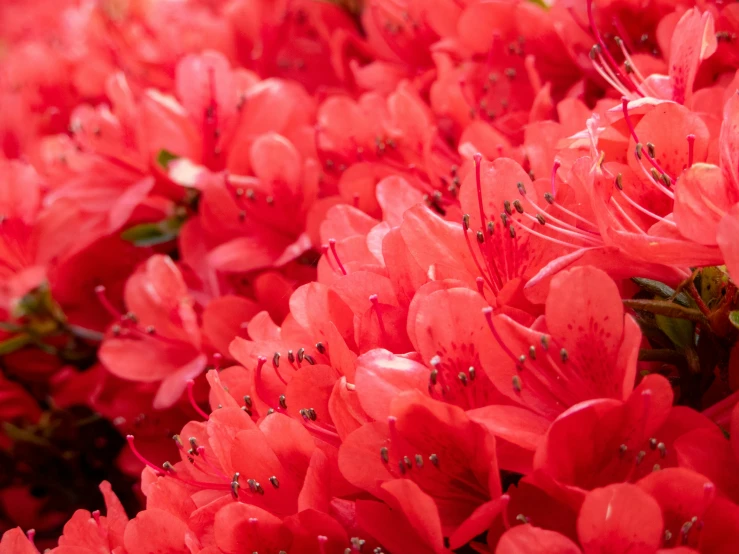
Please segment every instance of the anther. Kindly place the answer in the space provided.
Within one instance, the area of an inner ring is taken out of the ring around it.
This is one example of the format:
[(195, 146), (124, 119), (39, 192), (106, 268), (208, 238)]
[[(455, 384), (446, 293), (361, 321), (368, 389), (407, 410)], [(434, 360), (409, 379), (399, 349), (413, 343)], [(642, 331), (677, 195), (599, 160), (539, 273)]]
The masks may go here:
[(414, 457), (416, 465), (418, 468), (422, 468), (424, 464), (423, 458), (420, 454), (416, 454)]
[(516, 237), (516, 232), (514, 227), (513, 226), (509, 226), (509, 233), (512, 239)]
[(275, 352), (272, 359), (273, 365), (275, 368), (279, 368), (280, 358), (280, 354), (279, 352)]
[(438, 456), (434, 453), (433, 453), (429, 456), (429, 460), (435, 467), (439, 467), (439, 461)]
[(545, 335), (541, 335), (540, 340), (540, 342), (545, 351), (546, 349), (547, 351), (549, 344), (548, 337)]
[(435, 386), (437, 384), (438, 374), (438, 370), (435, 369), (430, 372), (429, 379), (431, 386)]
[(518, 182), (517, 185), (518, 190), (520, 194), (525, 195), (526, 193), (526, 189), (523, 183), (522, 182)]
[(245, 406), (249, 408), (253, 407), (252, 406), (252, 400), (250, 396), (251, 395), (245, 395), (243, 398)]
[(492, 221), (488, 221), (490, 222), (487, 222), (487, 229), (488, 233), (490, 236), (494, 235), (494, 224)]
[(642, 461), (646, 455), (646, 452), (644, 451), (639, 451), (636, 457), (636, 465), (642, 464), (641, 463)]
[(660, 464), (654, 464), (653, 469), (652, 467), (652, 472), (656, 472), (660, 470), (661, 470), (661, 468)]
[(656, 152), (654, 144), (650, 142), (646, 143), (647, 148), (647, 152), (650, 158), (654, 159), (656, 156)]
[(625, 444), (621, 444), (619, 448), (619, 453), (620, 457), (623, 457), (627, 451), (628, 449), (627, 445)]
[(399, 459), (398, 464), (399, 471), (401, 475), (405, 475), (406, 471), (406, 467), (402, 460), (400, 460)]
[(298, 362), (302, 362), (304, 360), (305, 356), (305, 350), (304, 348), (300, 348), (297, 352), (297, 356)]
[(190, 437), (188, 440), (190, 445), (193, 450), (197, 450), (198, 446), (195, 437)]
[(635, 153), (637, 158), (640, 160), (642, 159), (642, 152), (643, 146), (641, 143), (637, 143), (636, 146)]
[(464, 214), (462, 219), (463, 225), (463, 227), (465, 231), (469, 230), (470, 226), (470, 215), (468, 214)]
[(526, 356), (523, 354), (519, 356), (518, 360), (520, 364), (524, 364), (526, 361)]
[(287, 408), (285, 395), (280, 395), (279, 400), (279, 404), (281, 408), (286, 410)]
[(389, 455), (388, 448), (383, 446), (380, 450), (381, 459), (384, 463), (388, 463), (389, 461)]
[(650, 168), (650, 173), (652, 177), (655, 181), (661, 181), (661, 176), (659, 172), (654, 168)]
[(539, 224), (544, 225), (546, 224), (546, 220), (542, 214), (538, 213), (535, 216)]
[(505, 200), (503, 204), (504, 206), (505, 213), (508, 215), (512, 215), (511, 203), (507, 200)]
[(482, 244), (485, 240), (484, 235), (482, 231), (477, 231), (476, 236), (478, 243)]
[(656, 438), (650, 438), (649, 441), (649, 445), (651, 450), (655, 450), (657, 447), (657, 442)]
[(269, 479), (270, 482), (275, 489), (279, 488), (279, 481), (276, 476), (271, 476)]
[(471, 365), (468, 369), (468, 372), (470, 381), (474, 381), (476, 376), (476, 371), (474, 367), (472, 366)]
[(696, 138), (694, 134), (690, 134), (686, 136), (689, 148), (689, 154), (688, 167), (692, 167), (694, 158), (694, 147)]
[(412, 467), (412, 463), (409, 457), (408, 456), (404, 456), (403, 459), (403, 461), (408, 469), (411, 469)]
[(560, 352), (560, 357), (563, 363), (568, 361), (569, 357), (568, 353), (566, 349), (562, 348)]
[(321, 354), (324, 354), (326, 351), (325, 347), (322, 342), (317, 342), (315, 345), (316, 350)]
[(308, 354), (304, 355), (304, 360), (311, 365), (315, 365), (315, 361), (313, 357), (310, 355), (306, 355)]
[(466, 387), (468, 383), (468, 379), (466, 374), (463, 372), (459, 372), (458, 377), (459, 381), (463, 384), (462, 385)]
[(529, 356), (532, 360), (536, 360), (536, 350), (534, 345), (531, 345), (529, 348)]
[(548, 192), (546, 192), (545, 191), (544, 196), (545, 201), (551, 205), (554, 204), (554, 198), (552, 194)]
[(514, 200), (513, 203), (513, 205), (516, 210), (519, 214), (521, 214), (525, 211), (524, 210), (519, 200)]
[(620, 190), (623, 190), (623, 186), (622, 182), (623, 178), (621, 173), (618, 173), (615, 179), (615, 183), (616, 187)]
[(662, 458), (666, 457), (667, 453), (667, 451), (666, 446), (664, 442), (659, 442), (656, 446), (656, 447), (659, 451)]
[(170, 462), (166, 461), (162, 464), (163, 469), (168, 472), (171, 473), (175, 473), (175, 469)]
[(512, 382), (513, 388), (516, 393), (520, 393), (522, 389), (522, 385), (521, 380), (517, 375), (512, 377)]
[(295, 359), (295, 357), (292, 350), (290, 348), (287, 352), (287, 356), (288, 360), (290, 363), (294, 363)]

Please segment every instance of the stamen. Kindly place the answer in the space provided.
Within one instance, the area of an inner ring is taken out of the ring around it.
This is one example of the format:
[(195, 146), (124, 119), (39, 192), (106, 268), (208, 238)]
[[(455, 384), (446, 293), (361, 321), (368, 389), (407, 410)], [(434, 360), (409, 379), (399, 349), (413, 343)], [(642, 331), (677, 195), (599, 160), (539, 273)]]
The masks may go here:
[(608, 50), (602, 37), (595, 24), (592, 7), (593, 7), (593, 0), (587, 0), (586, 4), (589, 26), (600, 48), (614, 74), (627, 88), (633, 92), (638, 92), (633, 82), (625, 76), (624, 76), (615, 60), (613, 58)]
[(122, 316), (121, 312), (117, 310), (106, 296), (106, 287), (102, 285), (99, 285), (95, 287), (94, 291), (101, 305), (115, 318), (119, 320)]
[(485, 317), (489, 327), (494, 337), (498, 343), (504, 351), (515, 363), (519, 363), (518, 357), (509, 349), (496, 329), (493, 320), (493, 308), (487, 307), (483, 308), (482, 312)]
[(694, 147), (696, 138), (694, 134), (690, 134), (686, 136), (689, 148), (689, 154), (688, 167), (692, 167), (694, 160)]
[(554, 195), (556, 194), (556, 185), (555, 187), (556, 174), (561, 165), (560, 161), (556, 159), (554, 161), (551, 177), (551, 194)]
[(336, 246), (336, 240), (332, 238), (328, 242), (332, 253), (339, 267), (339, 268), (343, 275), (347, 275), (347, 272), (340, 259), (337, 253)]
[(158, 476), (162, 476), (166, 474), (158, 467), (149, 461), (144, 457), (140, 453), (135, 446), (134, 441), (134, 435), (127, 435), (126, 439), (132, 452), (136, 458), (150, 468), (153, 469)]
[[(637, 158), (641, 160), (640, 149), (642, 148), (641, 143), (637, 135), (629, 114), (628, 107), (629, 99), (623, 96), (622, 101), (622, 105), (625, 121), (633, 138), (637, 144)], [(650, 156), (647, 156), (647, 160), (659, 174), (667, 175), (673, 181), (674, 181), (661, 167), (654, 157)]]
[(369, 296), (370, 303), (371, 302), (376, 314), (378, 320), (378, 324), (381, 332), (384, 337), (386, 332), (382, 318), (381, 309), (379, 303), (377, 294), (373, 294)]
[(195, 400), (193, 391), (194, 387), (194, 380), (190, 378), (187, 382), (187, 393), (189, 401), (191, 405), (198, 414), (206, 420), (210, 419), (209, 418), (209, 414), (202, 410)]
[(479, 212), (480, 214), (481, 225), (485, 226), (485, 216), (484, 212), (482, 195), (481, 174), (481, 164), (482, 156), (480, 153), (476, 153), (473, 157), (475, 165), (475, 173)]

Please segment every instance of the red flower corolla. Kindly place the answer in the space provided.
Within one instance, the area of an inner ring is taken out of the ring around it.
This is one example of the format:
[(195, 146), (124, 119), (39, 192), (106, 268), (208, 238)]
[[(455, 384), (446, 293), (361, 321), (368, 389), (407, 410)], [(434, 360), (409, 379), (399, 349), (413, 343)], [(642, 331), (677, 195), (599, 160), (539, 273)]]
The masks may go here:
[(252, 68), (264, 77), (278, 77), (299, 83), (311, 91), (337, 88), (342, 84), (352, 84), (348, 66), (349, 58), (364, 58), (366, 48), (360, 43), (357, 30), (349, 14), (338, 5), (307, 0), (273, 2), (268, 0), (250, 1), (238, 0), (227, 5), (225, 16), (235, 30), (238, 55), (246, 67)]
[(724, 435), (719, 427), (700, 429), (687, 433), (678, 439), (675, 443), (678, 461), (680, 465), (701, 473), (711, 479), (719, 491), (735, 502), (739, 502), (739, 479), (733, 470), (739, 458), (739, 436), (736, 432), (739, 427), (739, 406), (735, 406), (731, 413), (729, 441)]
[(471, 288), (479, 290), (491, 303), (495, 298), (499, 304), (530, 310), (530, 305), (522, 294), (523, 285), (549, 262), (557, 257), (561, 251), (556, 241), (546, 240), (547, 236), (534, 229), (545, 216), (556, 228), (555, 216), (540, 215), (538, 219), (526, 211), (531, 209), (545, 213), (537, 189), (545, 185), (540, 182), (532, 183), (525, 171), (514, 160), (501, 158), (491, 162), (481, 161), (477, 156), (474, 169), (468, 174), (460, 196), (463, 210), (466, 214), (460, 224), (447, 223), (419, 206), (406, 212), (401, 228), (401, 234), (413, 257), (422, 268), (429, 270), (435, 279), (451, 278), (461, 280)]
[(605, 398), (625, 400), (632, 392), (636, 377), (637, 357), (642, 335), (636, 321), (625, 313), (617, 286), (603, 271), (590, 267), (581, 267), (559, 273), (551, 282), (543, 316), (529, 326), (522, 325), (505, 314), (493, 315), (487, 310), (491, 330), (502, 351), (492, 348), (485, 351), (481, 364), (495, 386), (508, 398), (542, 416), (553, 419), (567, 409), (583, 401)]
[(498, 351), (489, 338), (489, 330), (481, 312), (489, 306), (477, 292), (461, 287), (458, 281), (433, 281), (419, 289), (409, 307), (407, 333), (417, 353), (398, 355), (383, 349), (373, 349), (358, 358), (355, 380), (359, 402), (371, 418), (381, 421), (388, 417), (392, 400), (401, 392), (413, 390), (437, 400), (455, 405), (467, 411), (506, 401), (493, 385), (482, 365), (484, 360), (491, 360)]
[(362, 65), (359, 59), (350, 60), (349, 65), (358, 86), (364, 89), (371, 89), (386, 94), (404, 77), (416, 79), (421, 87), (427, 78), (426, 72), (433, 68), (431, 45), (439, 38), (431, 22), (429, 14), (438, 10), (432, 5), (414, 0), (389, 1), (385, 0), (369, 0), (362, 10), (361, 21), (363, 29), (366, 34), (366, 47), (372, 57), (369, 63)]
[(52, 266), (81, 249), (95, 237), (95, 223), (87, 219), (78, 211), (76, 206), (68, 202), (58, 202), (44, 209), (40, 205), (41, 190), (43, 183), (31, 167), (20, 162), (0, 162), (0, 168), (4, 181), (3, 190), (0, 194), (0, 210), (3, 216), (0, 220), (0, 274), (2, 281), (0, 288), (0, 303), (7, 311), (24, 295), (44, 282)]
[(450, 552), (444, 545), (442, 526), (437, 507), (432, 497), (424, 493), (418, 485), (409, 479), (397, 479), (383, 483), (380, 487), (379, 497), (383, 499), (384, 503), (367, 500), (357, 501), (357, 516), (359, 524), (391, 551), (417, 552), (421, 554), (444, 554)]
[(279, 135), (271, 133), (263, 135), (253, 142), (249, 154), (254, 176), (222, 175), (203, 180), (202, 216), (183, 231), (182, 240), (187, 262), (198, 269), (199, 273), (212, 273), (208, 280), (213, 281), (212, 272), (243, 273), (270, 267), (280, 267), (294, 260), (311, 247), (310, 237), (305, 233), (306, 217), (318, 194), (319, 173), (315, 160), (303, 157), (291, 142)]
[(331, 97), (321, 104), (317, 115), (316, 146), (325, 174), (339, 177), (339, 191), (344, 195), (341, 185), (357, 187), (349, 181), (357, 179), (358, 175), (349, 172), (353, 164), (368, 163), (377, 166), (373, 171), (403, 175), (411, 185), (425, 193), (442, 209), (454, 204), (460, 182), (456, 174), (460, 163), (459, 157), (443, 140), (430, 110), (414, 87), (404, 80), (385, 98), (375, 92), (362, 95), (357, 101), (341, 96)]
[[(583, 157), (574, 164), (566, 182), (573, 192), (571, 200), (579, 218), (577, 223), (579, 234), (576, 241), (566, 237), (558, 239), (571, 245), (575, 250), (546, 267), (527, 284), (531, 288), (542, 285), (553, 274), (573, 264), (592, 264), (605, 270), (613, 277), (626, 277), (634, 274), (633, 269), (623, 272), (625, 260), (639, 265), (639, 275), (673, 283), (688, 276), (687, 266), (719, 264), (722, 257), (717, 247), (707, 247), (680, 235), (673, 215), (674, 183), (682, 177), (684, 171), (698, 162), (715, 160), (716, 156), (710, 131), (701, 118), (678, 104), (662, 103), (655, 105), (642, 101), (631, 104), (624, 99), (620, 108), (612, 108), (616, 121), (609, 127), (599, 127), (599, 117), (588, 119), (588, 133), (591, 139), (591, 158)], [(671, 133), (664, 133), (669, 120)], [(604, 156), (615, 160), (603, 162)], [(586, 231), (588, 241), (581, 237)], [(532, 290), (531, 297), (538, 294)]]
[[(473, 121), (481, 121), (514, 142), (521, 143), (523, 126), (532, 121), (547, 118), (552, 109), (551, 87), (540, 75), (539, 70), (549, 66), (545, 63), (537, 64), (537, 59), (545, 60), (554, 59), (562, 73), (547, 72), (546, 79), (557, 80), (557, 89), (562, 90), (562, 81), (573, 82), (573, 69), (560, 40), (552, 26), (552, 19), (545, 16), (539, 9), (524, 2), (496, 2), (477, 2), (465, 7), (456, 21), (455, 37), (441, 42), (435, 47), (434, 59), (439, 76), (431, 86), (430, 105), (441, 118), (452, 120), (454, 137)], [(451, 18), (447, 25), (455, 21)], [(461, 57), (462, 63), (456, 60)]]
[(103, 554), (123, 552), (123, 540), (125, 529), (129, 520), (119, 500), (113, 492), (109, 483), (105, 481), (99, 486), (106, 503), (106, 516), (101, 516), (98, 511), (91, 513), (86, 510), (77, 510), (64, 527), (63, 533), (59, 540), (59, 546), (51, 550), (54, 554)]
[(106, 80), (106, 93), (111, 106), (103, 104), (96, 107), (84, 104), (77, 107), (71, 115), (69, 127), (71, 138), (64, 136), (51, 137), (42, 144), (43, 168), (54, 186), (44, 201), (50, 204), (63, 200), (73, 201), (78, 209), (99, 225), (101, 235), (116, 231), (128, 221), (136, 207), (149, 195), (155, 184), (155, 178), (149, 173), (154, 153), (149, 149), (141, 106), (123, 73), (115, 73)]
[(29, 536), (27, 537), (20, 528), (14, 528), (4, 533), (0, 542), (0, 554), (39, 554), (38, 550), (34, 545), (31, 539), (33, 538), (34, 533), (29, 530)]
[[(193, 379), (204, 370), (209, 357), (202, 351), (203, 339), (193, 301), (180, 272), (172, 260), (166, 256), (157, 255), (150, 258), (142, 268), (131, 276), (126, 284), (124, 298), (129, 312), (121, 315), (112, 304), (109, 310), (120, 319), (112, 329), (112, 335), (104, 341), (99, 354), (102, 362), (114, 375), (128, 380), (160, 383), (157, 395), (154, 400), (154, 407), (163, 408), (171, 406), (181, 395), (189, 379)], [(99, 290), (102, 302), (107, 303), (104, 289)]]
[(454, 531), (480, 504), (500, 496), (501, 490), (495, 451), (495, 440), (482, 426), (470, 420), (460, 408), (431, 399), (415, 392), (405, 392), (392, 400), (386, 420), (366, 424), (349, 435), (339, 449), (339, 468), (346, 479), (354, 485), (381, 497), (381, 485), (395, 479), (403, 478), (412, 480), (436, 502), (445, 536)]
[(625, 401), (606, 399), (591, 400), (575, 405), (557, 418), (538, 447), (534, 459), (534, 469), (541, 469), (562, 483), (586, 490), (616, 482), (636, 480), (655, 469), (677, 466), (678, 461), (673, 442), (689, 431), (714, 426), (707, 418), (685, 407), (672, 407), (673, 394), (667, 380), (658, 375), (648, 375)]

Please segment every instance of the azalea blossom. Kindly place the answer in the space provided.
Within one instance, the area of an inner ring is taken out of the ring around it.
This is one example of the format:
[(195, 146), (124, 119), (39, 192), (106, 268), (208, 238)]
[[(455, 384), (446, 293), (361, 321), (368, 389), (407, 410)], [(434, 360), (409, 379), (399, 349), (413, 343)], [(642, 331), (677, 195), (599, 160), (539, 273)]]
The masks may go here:
[(459, 551), (492, 554), (729, 554), (736, 551), (739, 525), (739, 66), (739, 3), (607, 0), (187, 0), (91, 0), (31, 3), (8, 0), (0, 6), (0, 461), (0, 554), (448, 554)]

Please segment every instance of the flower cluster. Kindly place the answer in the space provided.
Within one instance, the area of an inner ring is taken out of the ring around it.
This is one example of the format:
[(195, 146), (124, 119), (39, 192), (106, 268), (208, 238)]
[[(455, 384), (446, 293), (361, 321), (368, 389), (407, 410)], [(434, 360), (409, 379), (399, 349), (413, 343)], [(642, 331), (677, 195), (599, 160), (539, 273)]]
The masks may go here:
[(0, 5), (0, 459), (0, 554), (238, 554), (436, 554), (460, 552), (507, 554), (731, 554), (739, 540), (739, 25), (739, 4), (721, 0), (62, 0), (9, 0)]

